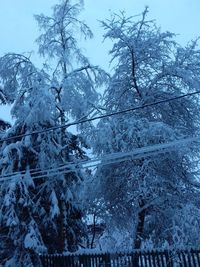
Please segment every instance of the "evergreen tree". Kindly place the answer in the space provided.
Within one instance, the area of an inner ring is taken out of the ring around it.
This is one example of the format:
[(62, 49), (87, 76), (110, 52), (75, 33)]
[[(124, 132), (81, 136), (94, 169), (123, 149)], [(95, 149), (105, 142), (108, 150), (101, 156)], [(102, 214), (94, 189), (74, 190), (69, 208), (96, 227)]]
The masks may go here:
[[(86, 158), (84, 141), (80, 134), (72, 134), (65, 128), (54, 131), (45, 132), (48, 128), (63, 125), (71, 119), (77, 120), (89, 115), (93, 112), (99, 97), (94, 87), (101, 85), (106, 79), (105, 73), (97, 67), (90, 64), (88, 60), (82, 53), (78, 46), (78, 32), (85, 38), (92, 37), (92, 33), (86, 24), (77, 18), (82, 7), (81, 1), (73, 4), (69, 0), (65, 0), (54, 7), (52, 16), (38, 15), (36, 19), (42, 32), (37, 41), (40, 55), (44, 57), (45, 63), (43, 69), (39, 69), (33, 64), (28, 56), (14, 53), (7, 54), (0, 59), (1, 98), (6, 103), (13, 103), (12, 114), (15, 119), (15, 123), (2, 137), (8, 139), (2, 143), (0, 152), (1, 188), (0, 205), (1, 209), (0, 222), (0, 231), (1, 245), (0, 260), (2, 265), (13, 266), (39, 266), (36, 254), (45, 252), (52, 253), (61, 253), (65, 251), (76, 251), (82, 243), (86, 237), (86, 228), (82, 220), (83, 210), (80, 204), (80, 193), (85, 173), (75, 169), (72, 164)], [(34, 131), (38, 133), (28, 135)]]
[[(154, 247), (186, 245), (198, 245), (199, 239), (195, 233), (199, 227), (199, 218), (200, 214), (198, 210), (199, 185), (197, 181), (198, 177), (198, 164), (199, 150), (197, 146), (187, 144), (181, 148), (176, 147), (162, 153), (149, 156), (144, 155), (137, 159), (119, 163), (115, 163), (98, 168), (95, 181), (98, 186), (94, 197), (99, 197), (99, 202), (102, 201), (106, 207), (105, 213), (108, 218), (107, 226), (113, 234), (116, 227), (127, 232), (131, 229), (132, 247), (139, 249), (150, 243)], [(102, 23), (106, 32), (104, 37), (109, 39), (115, 43), (110, 52), (112, 62), (114, 69), (110, 84), (105, 93), (105, 105), (109, 113), (131, 108), (167, 99), (198, 90), (200, 86), (200, 52), (197, 48), (197, 41), (193, 41), (183, 48), (174, 41), (175, 35), (169, 32), (161, 32), (154, 21), (148, 21), (147, 16), (148, 9), (145, 9), (139, 20), (135, 22), (135, 17), (126, 17), (123, 12)], [(174, 141), (197, 134), (199, 129), (199, 95), (164, 103), (103, 119), (97, 125), (96, 132), (91, 135), (95, 154), (102, 155), (109, 153), (134, 151), (134, 149)], [(194, 227), (189, 227), (193, 221)]]

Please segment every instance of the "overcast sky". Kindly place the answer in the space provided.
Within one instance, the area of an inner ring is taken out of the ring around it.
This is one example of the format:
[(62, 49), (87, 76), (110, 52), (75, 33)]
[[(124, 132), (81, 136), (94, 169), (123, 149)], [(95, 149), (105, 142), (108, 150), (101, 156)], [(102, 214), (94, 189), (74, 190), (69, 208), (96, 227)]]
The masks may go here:
[[(190, 40), (195, 38), (200, 35), (200, 0), (85, 0), (85, 8), (81, 15), (94, 32), (94, 40), (87, 42), (87, 45), (81, 44), (86, 49), (86, 53), (94, 64), (98, 64), (102, 67), (108, 68), (108, 62), (109, 58), (107, 54), (109, 47), (108, 43), (102, 43), (102, 38), (103, 30), (100, 29), (98, 20), (109, 18), (111, 12), (116, 12), (120, 10), (125, 10), (128, 15), (134, 15), (142, 12), (145, 6), (149, 5), (149, 17), (154, 18), (159, 26), (161, 26), (162, 30), (168, 30), (180, 35), (176, 38), (183, 46)], [(50, 15), (51, 13), (51, 6), (59, 2), (55, 0), (0, 0), (0, 35), (1, 39), (0, 48), (0, 56), (7, 52), (18, 52), (18, 53), (35, 50), (37, 48), (34, 42), (38, 35), (37, 25), (32, 15), (42, 13)], [(8, 109), (4, 107), (0, 107), (0, 117), (6, 120), (10, 120)], [(32, 58), (37, 62), (36, 55)]]

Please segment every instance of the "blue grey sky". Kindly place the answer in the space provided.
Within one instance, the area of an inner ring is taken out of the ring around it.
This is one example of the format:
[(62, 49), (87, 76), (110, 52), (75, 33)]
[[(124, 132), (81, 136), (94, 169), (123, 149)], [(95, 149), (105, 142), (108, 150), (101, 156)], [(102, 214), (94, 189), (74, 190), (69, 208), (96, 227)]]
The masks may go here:
[[(98, 64), (102, 67), (108, 68), (108, 63), (109, 59), (107, 52), (109, 49), (109, 42), (102, 43), (102, 37), (103, 31), (99, 26), (98, 20), (109, 18), (111, 12), (117, 12), (120, 10), (125, 10), (128, 15), (134, 15), (142, 12), (145, 6), (149, 5), (149, 17), (155, 19), (157, 23), (163, 30), (167, 30), (179, 34), (177, 37), (177, 41), (183, 45), (184, 45), (190, 40), (195, 38), (200, 35), (200, 0), (85, 0), (85, 8), (81, 16), (91, 28), (94, 34), (94, 39), (85, 44), (81, 44), (84, 48), (86, 53), (93, 64)], [(15, 52), (19, 53), (29, 51), (36, 50), (37, 48), (34, 42), (38, 35), (37, 25), (32, 15), (42, 13), (50, 15), (51, 13), (51, 7), (59, 1), (53, 0), (0, 0), (0, 34), (1, 38), (0, 49), (0, 56), (7, 52)], [(6, 107), (0, 107), (0, 118), (10, 121), (9, 109)], [(39, 63), (35, 54), (32, 59), (37, 63)]]

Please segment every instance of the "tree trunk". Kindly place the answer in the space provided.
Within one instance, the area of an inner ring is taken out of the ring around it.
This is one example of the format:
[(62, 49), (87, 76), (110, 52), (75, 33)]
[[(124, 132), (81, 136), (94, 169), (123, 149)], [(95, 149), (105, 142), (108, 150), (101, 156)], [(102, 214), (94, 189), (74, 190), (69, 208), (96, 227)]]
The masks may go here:
[(93, 224), (92, 235), (91, 246), (91, 250), (93, 248), (94, 244), (95, 237), (96, 233), (96, 217), (94, 213), (93, 218)]
[(144, 226), (146, 211), (145, 209), (141, 209), (143, 210), (138, 213), (138, 223), (136, 229), (136, 234), (134, 242), (134, 249), (139, 249), (141, 248), (142, 236), (144, 230)]
[[(141, 210), (138, 214), (138, 224), (137, 224), (135, 237), (134, 244), (134, 249), (141, 249), (142, 240), (142, 236), (144, 231), (144, 225), (145, 221), (146, 209), (144, 209), (142, 208), (146, 205), (145, 204), (144, 200), (139, 200), (139, 206), (141, 209)], [(139, 267), (139, 257), (137, 256), (135, 256), (133, 260), (133, 266), (135, 267)]]

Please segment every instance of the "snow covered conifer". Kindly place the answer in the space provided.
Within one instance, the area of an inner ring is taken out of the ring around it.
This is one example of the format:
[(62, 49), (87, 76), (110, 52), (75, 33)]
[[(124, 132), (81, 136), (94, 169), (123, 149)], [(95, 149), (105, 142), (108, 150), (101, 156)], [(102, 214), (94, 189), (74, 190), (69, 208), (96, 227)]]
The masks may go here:
[[(64, 0), (54, 7), (52, 17), (41, 15), (36, 16), (41, 32), (37, 41), (39, 46), (39, 52), (46, 62), (43, 69), (38, 69), (31, 61), (29, 56), (12, 53), (7, 54), (0, 58), (0, 79), (1, 85), (0, 96), (3, 102), (13, 104), (12, 114), (15, 118), (15, 123), (3, 136), (5, 140), (2, 144), (0, 153), (1, 189), (0, 204), (1, 208), (0, 223), (0, 235), (1, 243), (0, 262), (6, 266), (31, 266), (33, 258), (35, 258), (34, 266), (39, 266), (36, 258), (31, 256), (45, 252), (52, 253), (77, 250), (86, 236), (85, 226), (82, 220), (83, 213), (79, 198), (83, 176), (80, 170), (76, 170), (70, 163), (75, 163), (85, 158), (83, 137), (71, 133), (66, 129), (44, 132), (50, 128), (62, 125), (73, 119), (80, 119), (92, 113), (98, 98), (95, 87), (100, 85), (105, 81), (106, 75), (98, 66), (92, 66), (88, 60), (82, 53), (78, 46), (77, 36), (78, 32), (85, 38), (92, 37), (92, 33), (86, 24), (78, 19), (78, 15), (82, 7), (82, 1), (78, 1), (74, 4), (68, 0)], [(35, 131), (38, 133), (29, 134)]]

